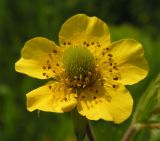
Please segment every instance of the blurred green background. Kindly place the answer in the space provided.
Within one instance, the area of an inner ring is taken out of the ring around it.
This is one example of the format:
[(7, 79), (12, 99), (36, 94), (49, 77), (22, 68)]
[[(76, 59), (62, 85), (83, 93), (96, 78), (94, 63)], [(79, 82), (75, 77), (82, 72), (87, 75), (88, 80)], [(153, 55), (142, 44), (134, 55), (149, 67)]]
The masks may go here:
[[(72, 122), (70, 115), (70, 113), (60, 114), (41, 112), (39, 116), (38, 116), (36, 111), (31, 113), (26, 110), (26, 99), (25, 94), (30, 91), (45, 83), (47, 81), (41, 81), (15, 72), (14, 67), (15, 62), (20, 58), (20, 52), (25, 42), (33, 37), (42, 36), (58, 42), (58, 33), (63, 22), (71, 16), (78, 13), (84, 13), (90, 16), (96, 16), (102, 19), (109, 25), (111, 34), (112, 41), (130, 37), (136, 39), (144, 45), (145, 51), (145, 56), (149, 62), (150, 70), (148, 77), (136, 85), (128, 86), (134, 99), (134, 109), (138, 101), (152, 79), (154, 79), (160, 70), (160, 16), (160, 0), (112, 0), (108, 1), (104, 0), (0, 0), (0, 141), (75, 141)], [(131, 118), (119, 125), (110, 122), (102, 121), (98, 121), (92, 122), (93, 129), (95, 133), (97, 141), (120, 141), (126, 130), (130, 124)], [(156, 135), (160, 134), (159, 130), (151, 130), (145, 129), (138, 133), (135, 140), (138, 141), (160, 141), (160, 138)]]

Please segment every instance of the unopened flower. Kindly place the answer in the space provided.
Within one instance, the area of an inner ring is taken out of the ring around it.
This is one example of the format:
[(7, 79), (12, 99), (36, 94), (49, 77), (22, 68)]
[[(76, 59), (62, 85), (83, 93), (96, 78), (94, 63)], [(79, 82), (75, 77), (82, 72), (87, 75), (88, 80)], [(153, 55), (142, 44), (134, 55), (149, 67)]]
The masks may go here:
[(102, 21), (96, 17), (89, 17), (83, 14), (78, 14), (68, 19), (62, 26), (59, 35), (59, 45), (56, 45), (54, 42), (42, 37), (36, 37), (26, 42), (22, 51), (20, 60), (16, 62), (15, 68), (17, 72), (23, 73), (35, 78), (44, 79), (49, 79), (48, 83), (34, 90), (27, 94), (27, 109), (30, 111), (38, 110), (61, 113), (69, 111), (76, 107), (80, 114), (91, 120), (97, 120), (101, 119), (109, 121), (113, 121), (116, 123), (120, 123), (125, 120), (131, 115), (133, 104), (132, 98), (129, 92), (124, 85), (130, 85), (136, 83), (144, 78), (148, 72), (148, 66), (144, 56), (144, 51), (142, 45), (135, 40), (131, 39), (124, 39), (111, 43), (109, 31), (107, 25)]

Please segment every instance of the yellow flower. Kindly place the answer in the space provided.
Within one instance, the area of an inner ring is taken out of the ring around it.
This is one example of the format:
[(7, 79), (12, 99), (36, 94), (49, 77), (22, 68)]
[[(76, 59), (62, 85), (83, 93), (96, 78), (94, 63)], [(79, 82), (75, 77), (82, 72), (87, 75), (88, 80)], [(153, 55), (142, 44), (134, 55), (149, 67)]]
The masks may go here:
[(29, 75), (29, 76), (41, 79), (51, 79), (48, 83), (34, 90), (27, 94), (27, 108), (29, 111), (33, 111), (37, 109), (44, 111), (61, 113), (69, 111), (76, 107), (80, 114), (91, 120), (97, 120), (101, 119), (109, 121), (113, 121), (116, 123), (120, 123), (127, 119), (131, 115), (133, 104), (132, 98), (129, 92), (124, 85), (130, 85), (136, 83), (146, 77), (148, 70), (148, 65), (144, 57), (144, 51), (142, 45), (135, 40), (131, 39), (125, 39), (111, 43), (108, 27), (105, 23), (96, 17), (89, 17), (83, 14), (78, 14), (68, 19), (62, 26), (59, 35), (59, 45), (56, 45), (54, 42), (42, 37), (36, 37), (26, 42), (21, 53), (21, 59), (17, 61), (15, 67), (16, 71)]

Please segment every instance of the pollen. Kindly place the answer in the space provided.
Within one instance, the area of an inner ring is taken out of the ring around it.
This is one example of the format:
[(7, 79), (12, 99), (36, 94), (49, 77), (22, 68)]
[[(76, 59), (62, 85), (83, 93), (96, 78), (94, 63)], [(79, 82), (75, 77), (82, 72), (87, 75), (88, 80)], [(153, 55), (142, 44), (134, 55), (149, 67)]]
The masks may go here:
[(81, 87), (83, 88), (91, 84), (95, 78), (95, 61), (93, 56), (89, 50), (87, 48), (83, 47), (69, 47), (65, 49), (63, 59), (63, 63), (65, 71), (65, 80), (68, 79), (67, 84), (74, 87)]

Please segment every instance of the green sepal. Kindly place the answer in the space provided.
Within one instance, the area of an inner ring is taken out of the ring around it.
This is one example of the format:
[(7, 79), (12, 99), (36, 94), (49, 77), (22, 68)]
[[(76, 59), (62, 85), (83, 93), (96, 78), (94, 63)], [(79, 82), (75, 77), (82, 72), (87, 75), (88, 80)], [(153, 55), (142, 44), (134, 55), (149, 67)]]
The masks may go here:
[(74, 109), (73, 109), (71, 113), (73, 121), (74, 128), (74, 132), (77, 139), (77, 141), (82, 141), (84, 138), (86, 133), (87, 123), (88, 125), (88, 120), (83, 116), (82, 116), (78, 113), (76, 108)]

